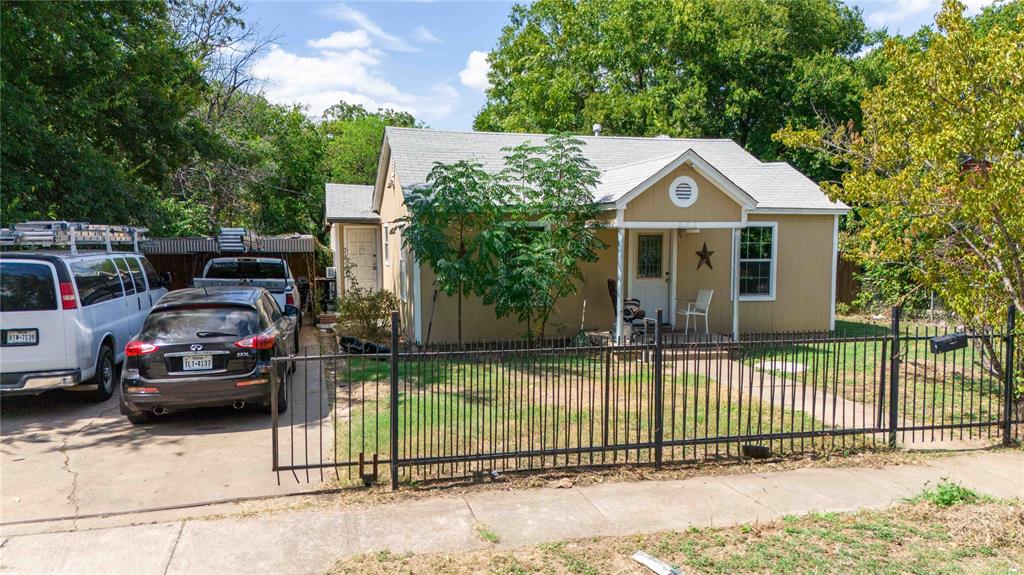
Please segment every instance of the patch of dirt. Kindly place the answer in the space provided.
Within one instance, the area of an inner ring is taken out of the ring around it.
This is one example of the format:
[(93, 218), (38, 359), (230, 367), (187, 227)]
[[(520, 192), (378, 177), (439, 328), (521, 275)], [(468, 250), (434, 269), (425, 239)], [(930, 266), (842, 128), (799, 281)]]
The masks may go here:
[[(844, 467), (875, 468), (903, 465), (921, 465), (938, 458), (963, 454), (939, 451), (927, 452), (891, 451), (885, 450), (840, 451), (802, 454), (797, 456), (757, 460), (702, 460), (698, 462), (664, 465), (660, 471), (649, 465), (619, 465), (602, 467), (553, 469), (492, 475), (487, 473), (480, 473), (468, 478), (437, 480), (402, 484), (398, 491), (393, 492), (387, 484), (387, 467), (382, 466), (378, 483), (368, 488), (343, 486), (336, 494), (318, 499), (313, 506), (369, 506), (443, 496), (459, 496), (469, 493), (494, 490), (510, 491), (552, 487), (569, 488), (604, 483), (675, 480), (698, 477), (774, 472), (805, 468), (840, 468)], [(282, 475), (282, 481), (291, 479)]]

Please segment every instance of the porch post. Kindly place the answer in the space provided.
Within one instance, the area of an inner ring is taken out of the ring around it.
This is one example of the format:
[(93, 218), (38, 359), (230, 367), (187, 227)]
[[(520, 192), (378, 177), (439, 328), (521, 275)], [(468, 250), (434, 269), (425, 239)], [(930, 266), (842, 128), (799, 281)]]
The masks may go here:
[(617, 344), (621, 341), (623, 333), (623, 324), (624, 274), (624, 257), (625, 229), (619, 226), (617, 234), (618, 239), (617, 262), (616, 293), (615, 339)]
[(734, 228), (732, 231), (731, 254), (731, 272), (732, 276), (731, 287), (732, 292), (731, 296), (732, 306), (732, 337), (734, 341), (739, 341), (739, 319), (738, 315), (739, 305), (739, 260), (740, 228)]
[(674, 329), (676, 324), (677, 278), (677, 252), (678, 246), (677, 246), (679, 230), (672, 228), (667, 231), (670, 235), (670, 270), (669, 305), (670, 323)]

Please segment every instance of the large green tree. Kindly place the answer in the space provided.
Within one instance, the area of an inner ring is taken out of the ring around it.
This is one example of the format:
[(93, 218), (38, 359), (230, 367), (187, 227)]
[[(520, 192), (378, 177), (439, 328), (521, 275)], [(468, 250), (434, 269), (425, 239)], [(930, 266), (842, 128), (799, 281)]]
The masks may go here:
[(914, 282), (934, 291), (965, 324), (978, 328), (1000, 324), (1009, 304), (1024, 308), (1024, 48), (1024, 16), (994, 22), (980, 30), (963, 15), (964, 5), (947, 0), (936, 20), (937, 30), (922, 43), (889, 41), (884, 49), (892, 70), (884, 86), (873, 89), (863, 101), (863, 129), (854, 129), (844, 124), (810, 130), (786, 130), (778, 137), (788, 144), (829, 154), (836, 163), (850, 167), (840, 183), (825, 185), (826, 192), (853, 205), (856, 214), (844, 239), (846, 253), (869, 267), (883, 265), (910, 276)]
[(841, 121), (859, 119), (859, 100), (865, 89), (879, 82), (877, 67), (857, 55), (877, 37), (866, 30), (859, 11), (836, 0), (677, 0), (673, 2), (657, 0), (542, 0), (514, 7), (495, 50), (489, 55), (491, 69), (487, 103), (474, 122), (479, 130), (589, 133), (592, 123), (601, 123), (606, 135), (730, 137), (765, 161), (787, 157), (818, 179), (833, 175), (831, 169), (807, 153), (788, 151), (770, 138), (775, 131), (788, 124), (803, 127), (815, 126), (821, 116)]
[(202, 127), (188, 119), (188, 112), (198, 103), (203, 81), (193, 60), (177, 46), (164, 3), (152, 2), (11, 2), (0, 3), (0, 124), (2, 184), (0, 215), (4, 225), (25, 219), (50, 218), (123, 223), (146, 223), (158, 208), (159, 191), (165, 189), (176, 166), (189, 154)]

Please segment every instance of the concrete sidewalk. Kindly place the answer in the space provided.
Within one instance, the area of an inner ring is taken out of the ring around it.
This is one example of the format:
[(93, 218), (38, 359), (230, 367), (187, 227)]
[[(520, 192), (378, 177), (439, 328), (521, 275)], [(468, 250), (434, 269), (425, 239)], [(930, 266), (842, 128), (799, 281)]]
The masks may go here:
[(67, 532), (8, 536), (0, 544), (0, 571), (7, 573), (58, 573), (209, 574), (240, 573), (316, 574), (325, 572), (336, 560), (349, 555), (388, 549), (393, 552), (456, 552), (489, 547), (476, 535), (478, 523), (500, 536), (500, 546), (520, 546), (588, 536), (608, 536), (764, 521), (791, 514), (887, 507), (945, 478), (1000, 498), (1024, 498), (1024, 452), (1016, 450), (936, 458), (925, 464), (872, 468), (810, 468), (790, 471), (718, 476), (671, 481), (599, 484), (574, 488), (478, 492), (383, 505), (280, 512), (248, 517), (181, 521)]

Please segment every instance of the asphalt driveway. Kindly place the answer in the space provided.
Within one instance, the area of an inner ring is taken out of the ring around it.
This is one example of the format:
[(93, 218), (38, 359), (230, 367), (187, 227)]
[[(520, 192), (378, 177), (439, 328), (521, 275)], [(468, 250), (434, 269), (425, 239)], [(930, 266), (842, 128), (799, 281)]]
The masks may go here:
[[(121, 512), (206, 502), (241, 497), (269, 496), (321, 488), (317, 481), (297, 483), (291, 474), (281, 474), (280, 486), (271, 468), (271, 416), (258, 408), (239, 410), (229, 407), (171, 414), (150, 425), (134, 427), (118, 412), (117, 395), (102, 404), (88, 403), (65, 394), (49, 393), (34, 397), (5, 397), (0, 405), (0, 523)], [(307, 368), (300, 363), (293, 377), (290, 409), (306, 414), (308, 397), (309, 417), (315, 419), (320, 381), (318, 365), (314, 363)], [(316, 346), (316, 334), (311, 329), (303, 332), (302, 344)]]

